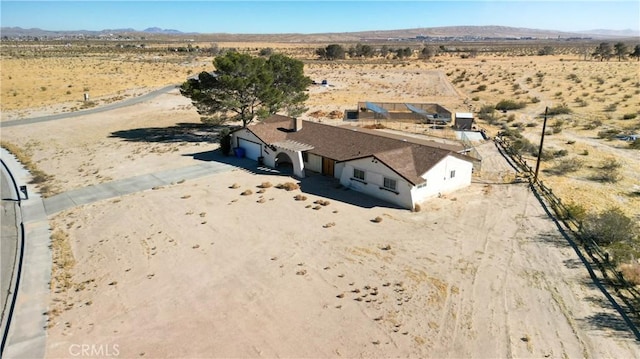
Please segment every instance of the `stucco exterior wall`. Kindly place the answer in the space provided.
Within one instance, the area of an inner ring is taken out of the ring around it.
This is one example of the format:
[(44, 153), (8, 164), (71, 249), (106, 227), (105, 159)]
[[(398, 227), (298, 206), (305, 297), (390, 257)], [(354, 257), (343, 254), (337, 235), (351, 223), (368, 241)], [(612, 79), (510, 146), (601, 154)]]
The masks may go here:
[(241, 138), (261, 145), (261, 156), (264, 156), (264, 149), (265, 145), (259, 138), (249, 131), (245, 129), (241, 129), (231, 134), (231, 148), (239, 147), (239, 138)]
[[(344, 162), (340, 177), (340, 183), (344, 186), (405, 208), (412, 209), (413, 205), (411, 194), (412, 185), (405, 180), (389, 168), (372, 157)], [(388, 190), (382, 189), (385, 177), (392, 179), (396, 181), (396, 191), (394, 192)], [(365, 181), (360, 181), (353, 179), (354, 168), (361, 170), (365, 172)]]
[(319, 173), (323, 172), (322, 171), (322, 157), (314, 154), (308, 153), (307, 158), (308, 156), (308, 162), (305, 162), (305, 168), (312, 171)]
[[(427, 180), (426, 186), (421, 188), (416, 187), (412, 189), (412, 193), (414, 204), (421, 202), (429, 198), (437, 196), (439, 194), (445, 194), (470, 185), (472, 176), (472, 170), (473, 166), (471, 162), (459, 159), (453, 156), (447, 156), (430, 170), (421, 176)], [(452, 179), (450, 172), (455, 171), (455, 175)]]

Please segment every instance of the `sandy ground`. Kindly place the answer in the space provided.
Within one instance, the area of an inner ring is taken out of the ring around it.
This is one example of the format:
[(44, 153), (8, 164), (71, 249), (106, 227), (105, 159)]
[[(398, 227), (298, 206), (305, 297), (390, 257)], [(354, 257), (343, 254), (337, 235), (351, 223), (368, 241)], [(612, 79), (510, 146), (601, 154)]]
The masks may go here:
[[(350, 191), (336, 190), (333, 181), (317, 176), (303, 181), (301, 189), (289, 192), (271, 187), (259, 195), (257, 186), (266, 181), (274, 184), (296, 180), (239, 170), (66, 211), (54, 218), (55, 227), (68, 229), (77, 263), (71, 272), (78, 290), (54, 295), (54, 302), (64, 303), (68, 310), (52, 318), (47, 357), (66, 357), (73, 343), (116, 344), (124, 357), (410, 357), (638, 357), (640, 350), (610, 305), (592, 284), (582, 264), (524, 184), (479, 183), (448, 197), (435, 199), (418, 213), (386, 207)], [(509, 171), (489, 142), (483, 150), (497, 174)], [(307, 208), (317, 199), (329, 199), (330, 204), (319, 209)], [(302, 193), (308, 200), (296, 201), (293, 196)], [(239, 194), (249, 188), (255, 193), (247, 197)], [(370, 221), (378, 215), (384, 219), (379, 224)]]
[[(592, 283), (582, 263), (525, 185), (503, 183), (514, 174), (490, 142), (479, 147), (483, 158), (482, 173), (469, 188), (424, 204), (420, 213), (393, 208), (352, 191), (337, 190), (334, 181), (318, 176), (303, 180), (301, 189), (289, 192), (272, 187), (259, 194), (257, 186), (265, 181), (274, 184), (297, 180), (282, 176), (268, 176), (241, 169), (72, 209), (52, 217), (52, 226), (67, 233), (75, 263), (61, 270), (68, 284), (52, 289), (47, 358), (69, 357), (74, 344), (117, 346), (120, 357), (612, 357), (623, 358), (640, 357), (640, 349), (612, 306)], [(2, 139), (22, 146), (52, 179), (57, 192), (197, 163), (197, 155), (216, 148), (214, 132), (200, 128), (198, 116), (186, 100), (174, 91), (147, 103), (109, 112), (23, 127), (2, 128)], [(353, 109), (360, 100), (394, 101), (409, 98), (418, 102), (429, 102), (434, 84), (433, 100), (461, 111), (466, 105), (460, 91), (441, 81), (445, 70), (418, 63), (407, 69), (366, 67), (359, 77), (342, 80), (341, 69), (323, 65), (309, 70), (314, 80), (328, 79), (332, 87), (313, 87), (308, 112)], [(313, 204), (318, 198), (330, 201), (328, 207)], [(306, 201), (295, 201), (296, 193), (307, 197)], [(249, 188), (253, 195), (240, 195)]]

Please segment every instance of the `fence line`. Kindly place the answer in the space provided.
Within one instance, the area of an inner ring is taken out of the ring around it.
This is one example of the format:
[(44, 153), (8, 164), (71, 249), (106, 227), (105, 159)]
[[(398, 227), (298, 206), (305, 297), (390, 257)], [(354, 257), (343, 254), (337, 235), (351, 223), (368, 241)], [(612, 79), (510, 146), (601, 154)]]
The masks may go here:
[(517, 151), (511, 145), (508, 139), (495, 136), (494, 140), (503, 153), (507, 155), (510, 162), (527, 177), (532, 190), (540, 199), (544, 199), (553, 211), (554, 219), (561, 223), (578, 241), (581, 246), (577, 248), (584, 251), (598, 268), (602, 274), (609, 288), (612, 288), (625, 303), (628, 311), (634, 316), (635, 323), (628, 321), (637, 337), (638, 335), (637, 323), (640, 323), (640, 293), (633, 284), (629, 283), (610, 260), (609, 254), (598, 245), (593, 239), (585, 237), (582, 233), (581, 223), (574, 217), (569, 209), (563, 204), (561, 199), (554, 194), (552, 189), (536, 178), (534, 171)]

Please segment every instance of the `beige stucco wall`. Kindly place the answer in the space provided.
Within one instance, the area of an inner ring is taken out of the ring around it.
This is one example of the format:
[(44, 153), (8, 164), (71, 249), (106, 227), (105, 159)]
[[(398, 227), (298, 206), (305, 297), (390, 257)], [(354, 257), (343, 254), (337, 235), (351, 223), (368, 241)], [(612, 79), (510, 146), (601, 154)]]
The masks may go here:
[(322, 157), (314, 154), (308, 153), (308, 162), (305, 162), (305, 168), (311, 171), (318, 172), (316, 173), (321, 173), (322, 171)]

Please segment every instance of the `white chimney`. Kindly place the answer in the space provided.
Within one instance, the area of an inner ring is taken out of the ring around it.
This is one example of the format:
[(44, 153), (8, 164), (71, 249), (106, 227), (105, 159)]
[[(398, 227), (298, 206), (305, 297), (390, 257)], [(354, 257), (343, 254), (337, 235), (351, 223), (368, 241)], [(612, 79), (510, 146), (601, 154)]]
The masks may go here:
[(302, 128), (302, 121), (304, 120), (297, 118), (295, 118), (294, 121), (294, 131), (297, 132), (301, 130)]

